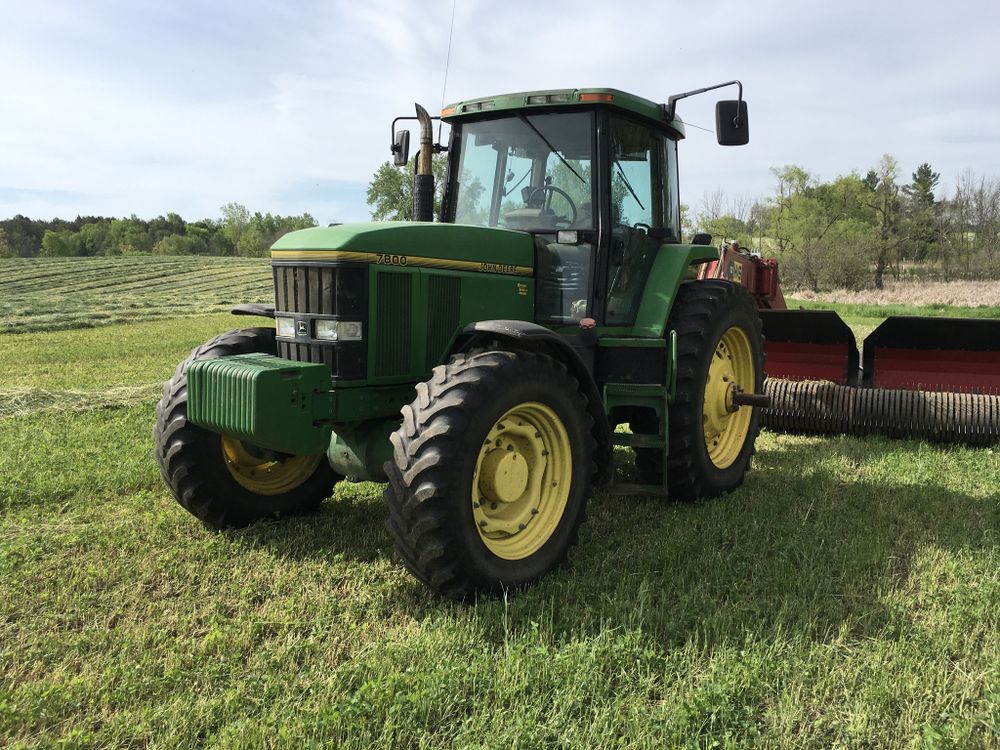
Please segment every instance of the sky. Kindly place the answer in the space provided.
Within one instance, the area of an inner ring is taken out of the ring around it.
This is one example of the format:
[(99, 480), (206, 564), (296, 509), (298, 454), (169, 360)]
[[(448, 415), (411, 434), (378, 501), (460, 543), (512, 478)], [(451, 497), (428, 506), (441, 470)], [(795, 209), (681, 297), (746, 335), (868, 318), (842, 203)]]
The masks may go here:
[[(947, 192), (963, 171), (1000, 177), (1000, 62), (996, 50), (1000, 3), (989, 1), (934, 3), (906, 0), (771, 1), (583, 0), (430, 0), (420, 3), (397, 0), (199, 0), (73, 0), (0, 0), (0, 219), (20, 214), (39, 219), (88, 215), (152, 217), (174, 211), (189, 221), (220, 217), (220, 206), (237, 201), (252, 211), (313, 215), (321, 224), (368, 219), (365, 190), (376, 168), (388, 158), (392, 117), (412, 114), (414, 101), (436, 113), (443, 103), (509, 92), (554, 88), (614, 87), (663, 103), (670, 94), (739, 78), (749, 104), (750, 145), (738, 148), (717, 146), (713, 133), (691, 127), (680, 149), (682, 201), (696, 210), (719, 188), (731, 202), (768, 195), (775, 185), (769, 169), (795, 163), (823, 180), (875, 166), (885, 152), (897, 158), (905, 180), (924, 161), (941, 173), (941, 192)], [(732, 89), (682, 101), (677, 112), (688, 122), (712, 130), (715, 98), (733, 98)], [(455, 24), (445, 82), (452, 8)]]

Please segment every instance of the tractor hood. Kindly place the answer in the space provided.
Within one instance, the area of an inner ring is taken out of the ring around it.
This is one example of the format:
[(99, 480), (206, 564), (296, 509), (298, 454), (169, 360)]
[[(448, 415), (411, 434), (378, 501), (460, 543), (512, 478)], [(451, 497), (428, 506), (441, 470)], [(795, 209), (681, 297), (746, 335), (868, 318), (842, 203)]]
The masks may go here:
[(346, 261), (399, 266), (423, 267), (494, 274), (531, 276), (533, 270), (534, 258), (534, 244), (530, 234), (503, 229), (458, 224), (415, 222), (367, 222), (318, 227), (295, 231), (281, 237), (272, 247), (272, 259), (286, 261)]

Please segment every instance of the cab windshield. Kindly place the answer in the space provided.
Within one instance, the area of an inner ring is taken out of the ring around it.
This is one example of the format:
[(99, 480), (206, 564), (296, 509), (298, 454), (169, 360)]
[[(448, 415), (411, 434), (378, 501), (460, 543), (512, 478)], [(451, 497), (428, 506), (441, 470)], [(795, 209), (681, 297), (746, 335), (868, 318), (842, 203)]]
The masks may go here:
[(560, 229), (590, 229), (594, 227), (592, 184), (592, 114), (587, 112), (562, 114), (519, 114), (462, 125), (460, 148), (460, 162), (453, 186), (454, 221), (459, 223), (533, 231), (552, 231)]

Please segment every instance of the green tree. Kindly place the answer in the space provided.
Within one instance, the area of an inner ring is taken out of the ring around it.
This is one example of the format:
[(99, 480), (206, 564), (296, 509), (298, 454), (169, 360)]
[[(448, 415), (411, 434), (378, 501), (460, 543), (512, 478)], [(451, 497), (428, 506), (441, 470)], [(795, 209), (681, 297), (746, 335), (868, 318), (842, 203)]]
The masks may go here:
[(909, 257), (917, 261), (923, 261), (933, 256), (937, 256), (941, 230), (939, 205), (934, 194), (940, 178), (939, 173), (933, 171), (928, 163), (922, 163), (912, 175), (912, 182), (902, 187), (905, 203), (905, 216), (908, 226), (908, 241)]
[(76, 233), (70, 230), (63, 230), (59, 231), (51, 230), (47, 230), (44, 234), (42, 238), (41, 248), (39, 254), (40, 257), (70, 257), (78, 255), (78, 245)]
[(160, 239), (153, 248), (153, 254), (158, 255), (192, 255), (204, 252), (205, 246), (198, 238), (184, 235), (172, 234)]
[(7, 235), (2, 227), (0, 227), (0, 258), (10, 258), (17, 257), (17, 254), (14, 248), (7, 239)]
[[(371, 209), (372, 219), (376, 221), (404, 221), (412, 219), (412, 194), (413, 178), (412, 167), (396, 167), (389, 162), (384, 162), (377, 170), (368, 186), (366, 200)], [(447, 160), (437, 155), (432, 161), (432, 172), (435, 178), (435, 190), (434, 211), (435, 217), (439, 216), (446, 178)]]
[(104, 255), (131, 255), (151, 252), (153, 244), (149, 236), (147, 223), (133, 215), (126, 219), (112, 219), (105, 238)]
[(222, 232), (228, 238), (233, 248), (239, 248), (241, 238), (243, 233), (249, 225), (250, 221), (250, 215), (245, 206), (231, 201), (220, 208), (223, 216), (222, 223)]
[(81, 226), (77, 233), (77, 254), (85, 256), (105, 255), (105, 244), (108, 231), (108, 221), (102, 220), (95, 222), (89, 222)]
[(874, 214), (875, 240), (872, 246), (872, 256), (874, 263), (873, 283), (876, 289), (884, 289), (884, 276), (894, 256), (898, 259), (898, 251), (905, 238), (902, 232), (902, 203), (900, 199), (900, 187), (898, 183), (898, 163), (890, 154), (884, 154), (877, 168), (870, 169), (864, 181), (869, 193), (866, 204)]
[(791, 165), (771, 171), (777, 179), (776, 193), (766, 210), (761, 211), (761, 236), (767, 236), (782, 263), (782, 276), (791, 287), (803, 286), (814, 291), (826, 286), (860, 287), (866, 282), (868, 262), (866, 253), (870, 244), (871, 224), (865, 202), (868, 195), (868, 185), (856, 174), (841, 176), (830, 183), (823, 183), (798, 166)]
[(261, 257), (266, 256), (270, 245), (264, 232), (264, 228), (257, 224), (251, 223), (242, 233), (236, 248), (237, 255), (248, 257)]

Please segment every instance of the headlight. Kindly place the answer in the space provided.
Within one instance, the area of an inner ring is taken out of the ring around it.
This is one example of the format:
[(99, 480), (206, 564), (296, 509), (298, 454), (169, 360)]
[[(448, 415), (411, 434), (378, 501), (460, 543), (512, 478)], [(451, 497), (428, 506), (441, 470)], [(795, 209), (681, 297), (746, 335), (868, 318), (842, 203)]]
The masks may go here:
[(362, 323), (358, 321), (316, 320), (315, 325), (315, 339), (334, 341), (355, 341), (362, 340)]
[(295, 326), (294, 317), (276, 316), (275, 319), (277, 336), (281, 337), (294, 338), (295, 336)]

